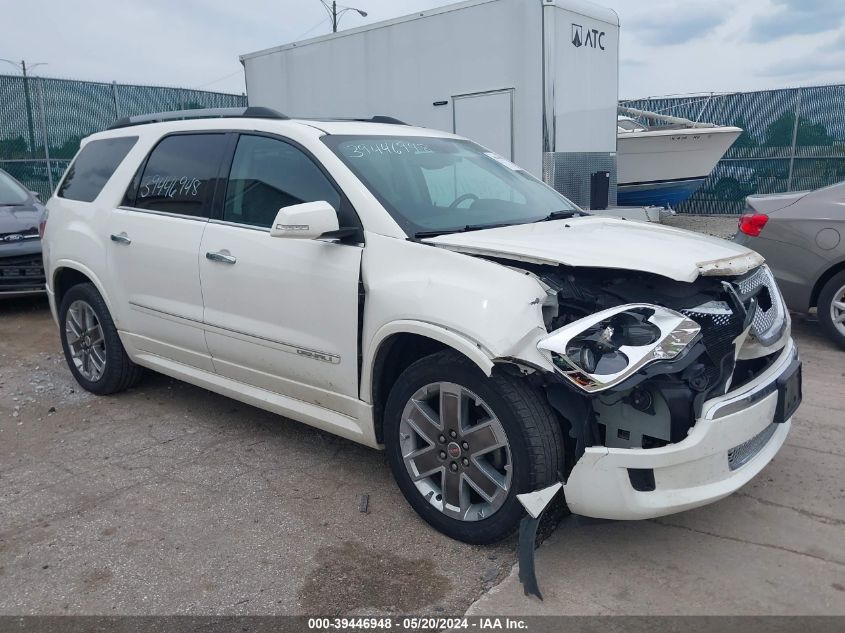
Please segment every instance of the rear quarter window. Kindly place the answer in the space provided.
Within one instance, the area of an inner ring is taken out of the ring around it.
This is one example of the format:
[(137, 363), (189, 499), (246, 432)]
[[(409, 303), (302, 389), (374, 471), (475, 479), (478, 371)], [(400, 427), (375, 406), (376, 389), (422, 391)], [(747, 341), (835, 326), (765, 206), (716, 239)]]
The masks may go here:
[(57, 195), (63, 198), (85, 202), (90, 202), (94, 201), (125, 157), (138, 140), (138, 136), (94, 140), (86, 144), (68, 169), (67, 173), (58, 190)]

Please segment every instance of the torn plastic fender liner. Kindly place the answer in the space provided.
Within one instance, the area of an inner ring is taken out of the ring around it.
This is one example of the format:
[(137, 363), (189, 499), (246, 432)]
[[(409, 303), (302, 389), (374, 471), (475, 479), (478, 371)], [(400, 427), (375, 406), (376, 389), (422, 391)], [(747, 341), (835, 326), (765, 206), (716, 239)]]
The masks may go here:
[(549, 504), (563, 486), (560, 481), (550, 486), (530, 493), (518, 494), (517, 498), (528, 513), (520, 522), (518, 548), (519, 570), (519, 579), (523, 586), (525, 595), (535, 595), (541, 600), (543, 599), (537, 582), (534, 555), (537, 529), (542, 515)]
[(574, 393), (570, 387), (561, 383), (556, 383), (546, 386), (547, 399), (550, 405), (570, 423), (569, 435), (576, 440), (575, 453), (576, 460), (583, 454), (586, 447), (599, 443), (592, 422), (592, 408), (587, 397)]

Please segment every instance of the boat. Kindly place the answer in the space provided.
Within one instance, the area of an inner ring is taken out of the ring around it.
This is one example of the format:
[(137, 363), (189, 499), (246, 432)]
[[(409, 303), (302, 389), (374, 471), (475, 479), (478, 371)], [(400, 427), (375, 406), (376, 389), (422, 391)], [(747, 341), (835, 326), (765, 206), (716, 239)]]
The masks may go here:
[(701, 122), (620, 106), (617, 124), (617, 205), (622, 206), (656, 206), (672, 208), (691, 197), (703, 184), (719, 161), (742, 132), (741, 128)]

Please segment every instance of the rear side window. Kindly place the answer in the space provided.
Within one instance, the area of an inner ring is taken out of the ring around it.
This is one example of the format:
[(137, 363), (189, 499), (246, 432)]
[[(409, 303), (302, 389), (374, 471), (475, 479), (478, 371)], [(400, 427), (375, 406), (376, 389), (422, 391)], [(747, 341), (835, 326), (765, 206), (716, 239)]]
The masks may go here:
[(59, 188), (57, 195), (63, 198), (85, 202), (91, 202), (95, 200), (120, 164), (137, 141), (139, 137), (133, 136), (95, 140), (86, 144), (69, 168), (66, 175)]
[(139, 182), (134, 207), (197, 217), (209, 217), (211, 201), (226, 140), (225, 134), (185, 134), (165, 137), (153, 150), (148, 159)]

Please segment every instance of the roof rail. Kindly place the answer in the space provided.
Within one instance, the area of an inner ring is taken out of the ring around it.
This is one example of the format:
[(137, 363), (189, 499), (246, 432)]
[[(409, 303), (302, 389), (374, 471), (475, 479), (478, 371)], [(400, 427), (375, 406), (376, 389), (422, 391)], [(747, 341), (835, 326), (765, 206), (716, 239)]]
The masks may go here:
[(369, 118), (345, 117), (294, 117), (294, 118), (307, 121), (326, 122), (365, 122), (408, 126), (411, 125), (394, 117), (383, 115), (376, 115)]
[(106, 129), (115, 129), (157, 122), (193, 119), (212, 118), (259, 118), (283, 120), (288, 119), (286, 115), (267, 107), (253, 106), (252, 107), (218, 108), (182, 110), (155, 113), (129, 117), (124, 117), (117, 120)]
[(390, 116), (382, 115), (376, 115), (370, 118), (353, 119), (353, 120), (363, 122), (382, 123), (387, 124), (408, 125), (407, 123), (396, 118)]

